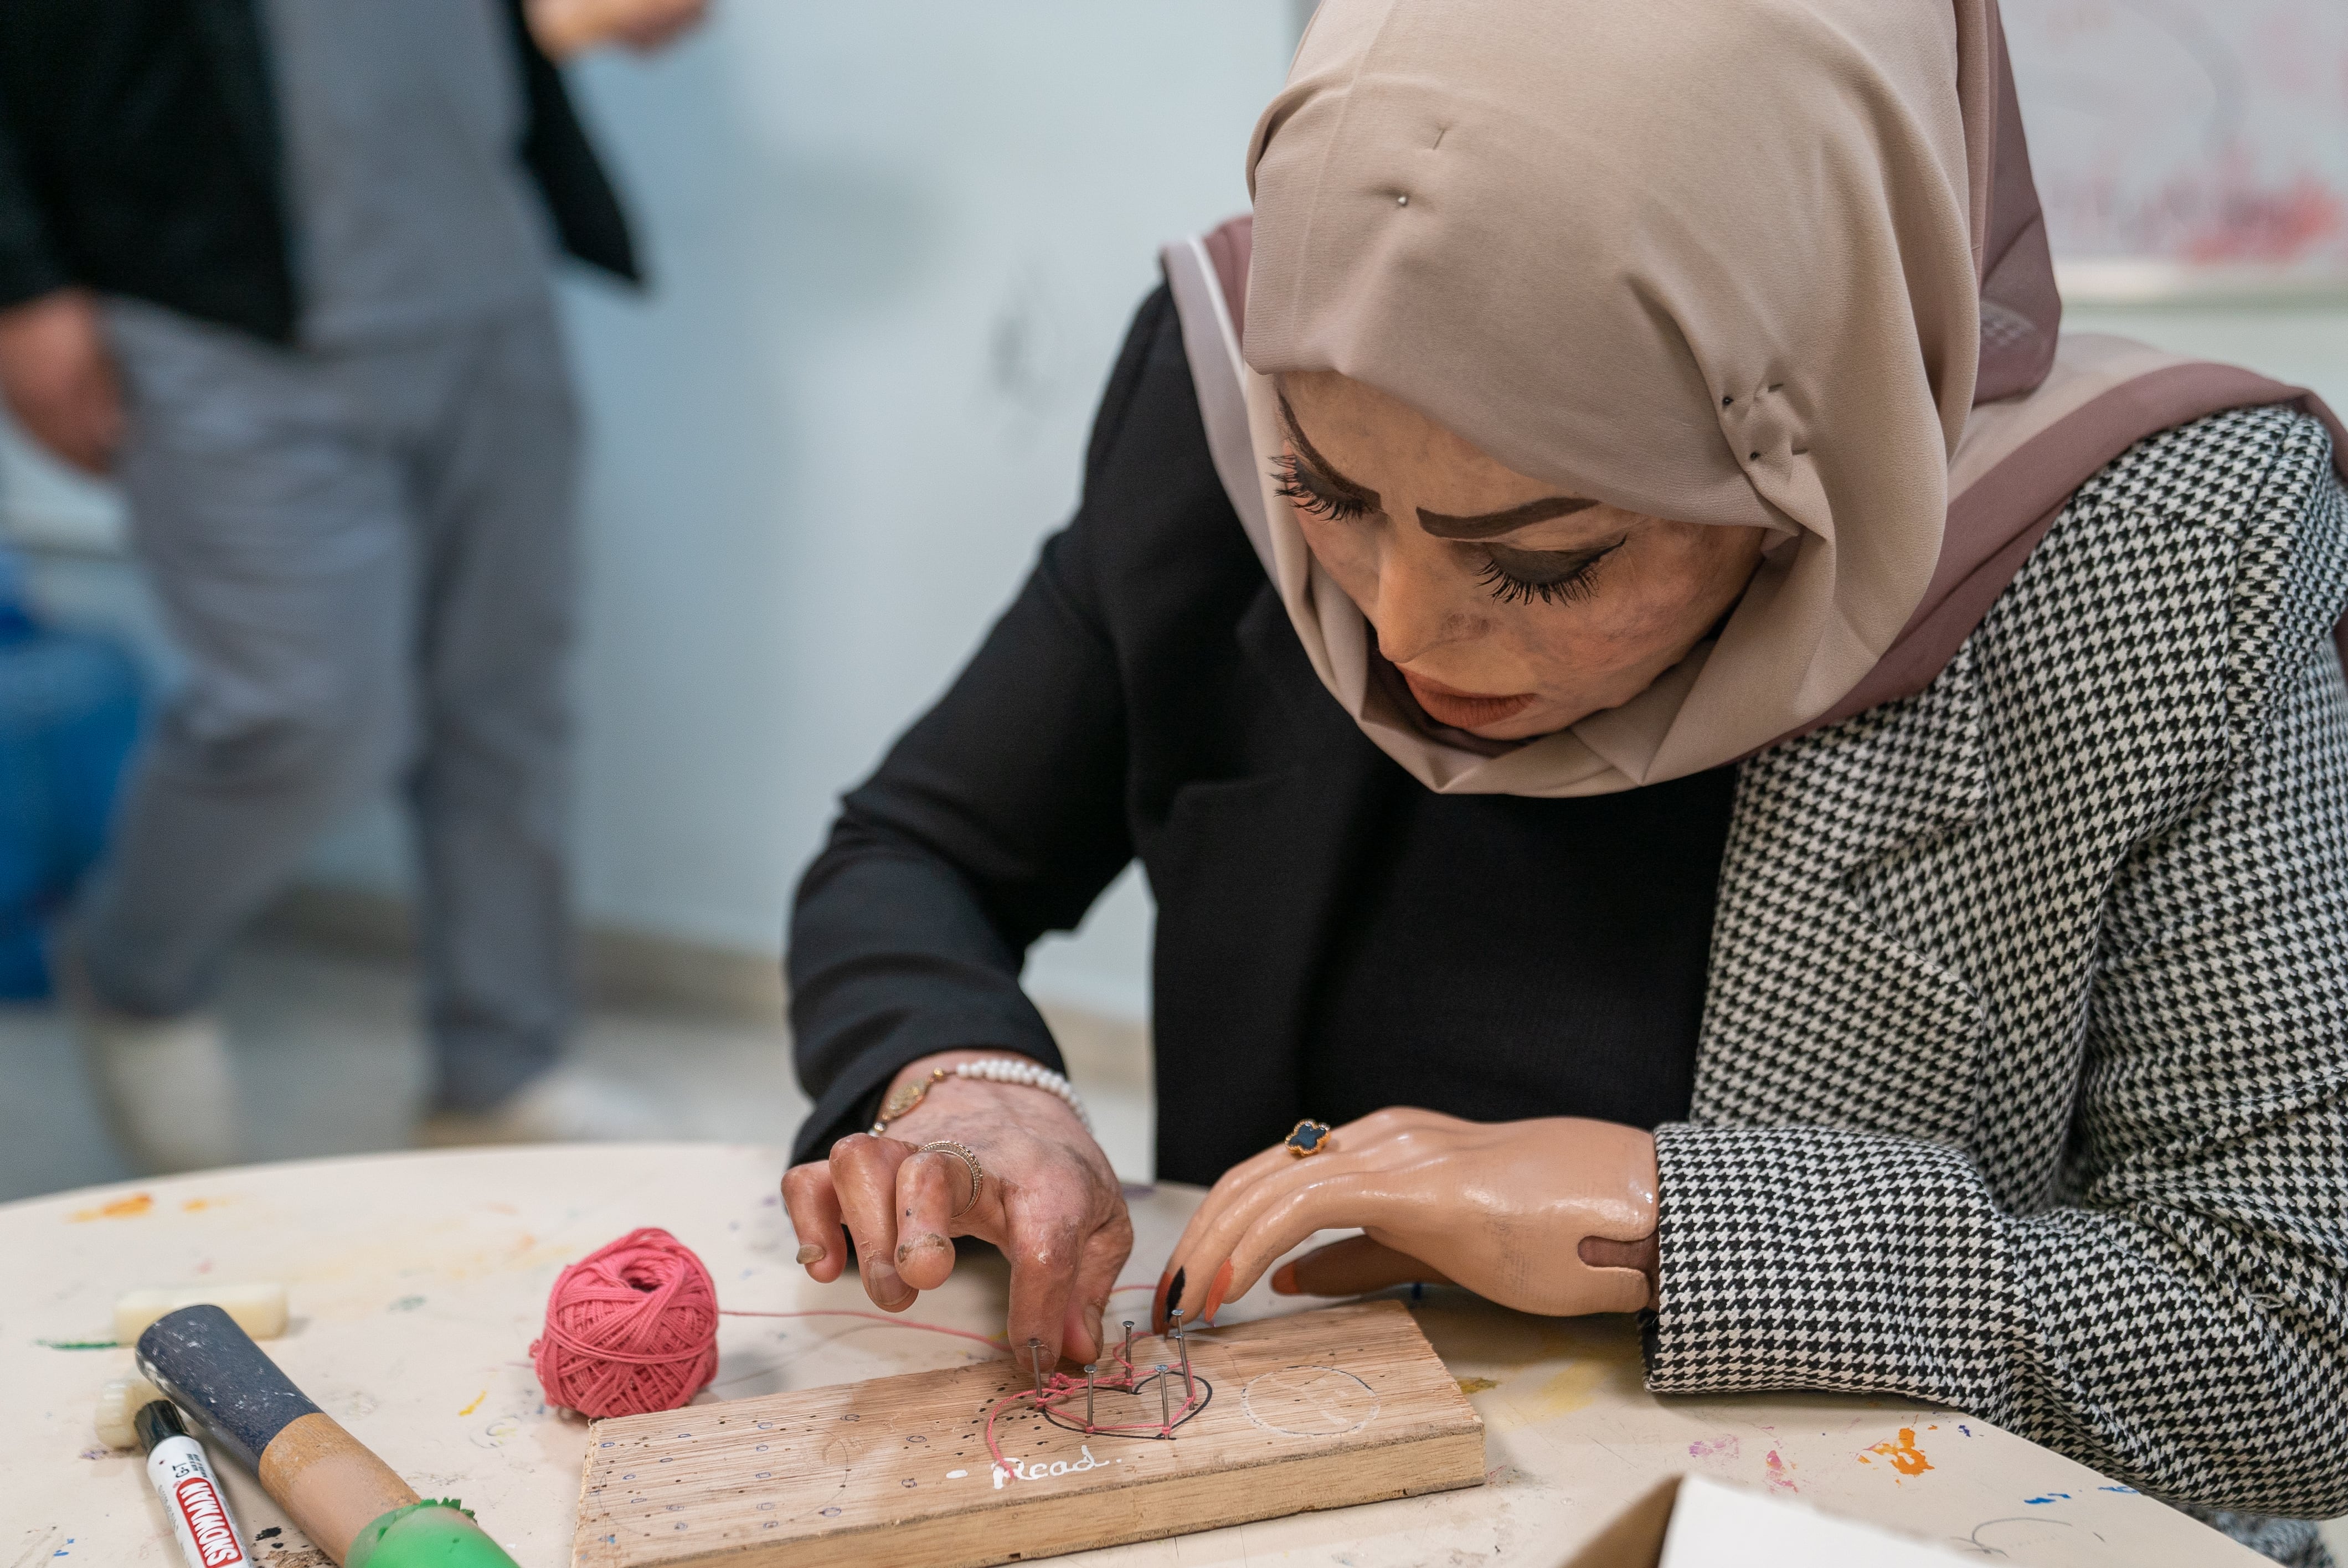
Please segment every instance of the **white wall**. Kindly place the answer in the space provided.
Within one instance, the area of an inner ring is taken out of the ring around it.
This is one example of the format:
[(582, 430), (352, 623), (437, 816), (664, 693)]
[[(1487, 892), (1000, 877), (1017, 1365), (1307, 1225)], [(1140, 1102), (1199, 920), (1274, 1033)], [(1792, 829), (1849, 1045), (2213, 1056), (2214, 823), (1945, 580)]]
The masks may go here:
[[(1091, 410), (1132, 308), (1155, 282), (1157, 246), (1244, 207), (1244, 139), (1286, 67), (1294, 17), (1272, 0), (1119, 5), (1084, 0), (983, 5), (922, 0), (819, 9), (734, 0), (694, 48), (651, 67), (602, 59), (582, 73), (583, 91), (642, 220), (658, 277), (649, 306), (588, 286), (572, 291), (572, 320), (598, 436), (589, 511), (592, 567), (584, 659), (584, 900), (590, 917), (743, 948), (775, 946), (791, 882), (817, 844), (836, 796), (949, 678), (1026, 571), (1038, 539), (1073, 507)], [(1039, 958), (1038, 986), (1138, 1014), (1143, 1009), (1147, 905), (1130, 886), (1085, 948)]]
[[(645, 299), (573, 279), (565, 300), (593, 436), (586, 518), (590, 577), (581, 663), (581, 896), (587, 918), (749, 950), (776, 950), (792, 883), (818, 844), (837, 796), (946, 682), (1075, 502), (1090, 412), (1132, 309), (1155, 282), (1157, 246), (1242, 209), (1245, 137), (1283, 74), (1299, 20), (1284, 0), (1187, 0), (1140, 6), (1077, 0), (888, 0), (829, 8), (720, 0), (708, 30), (664, 58), (590, 60), (573, 78), (637, 220), (656, 281)], [(1076, 941), (1040, 953), (1033, 975), (1039, 990), (1137, 1016), (1146, 1008), (1147, 897), (1130, 876)], [(405, 878), (400, 833), (386, 806), (334, 836), (314, 867), (326, 879), (394, 887)], [(53, 559), (40, 575), (53, 601), (83, 616), (139, 625), (148, 618), (123, 568)], [(10, 464), (9, 500), (72, 526), (94, 501)]]

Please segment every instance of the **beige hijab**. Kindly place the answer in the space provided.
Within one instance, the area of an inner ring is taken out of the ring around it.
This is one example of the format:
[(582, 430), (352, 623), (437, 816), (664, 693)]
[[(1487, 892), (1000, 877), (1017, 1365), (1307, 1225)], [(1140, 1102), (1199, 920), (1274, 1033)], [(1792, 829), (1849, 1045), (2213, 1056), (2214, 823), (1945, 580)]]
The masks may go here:
[[(2299, 390), (2105, 337), (2057, 337), (2059, 309), (1993, 0), (1324, 0), (1250, 149), (1254, 229), (1234, 224), (1167, 255), (1219, 469), (1320, 677), (1377, 744), (1433, 790), (1543, 795), (1601, 794), (1695, 773), (1930, 682), (1983, 615), (2074, 487), (2139, 436), (2215, 408), (2302, 397)], [(1761, 525), (1775, 539), (1720, 632), (1632, 702), (1525, 744), (1498, 748), (1433, 724), (1385, 678), (1361, 613), (1313, 561), (1269, 470), (1281, 447), (1271, 375), (1325, 368), (1374, 385), (1559, 491), (1691, 522)]]

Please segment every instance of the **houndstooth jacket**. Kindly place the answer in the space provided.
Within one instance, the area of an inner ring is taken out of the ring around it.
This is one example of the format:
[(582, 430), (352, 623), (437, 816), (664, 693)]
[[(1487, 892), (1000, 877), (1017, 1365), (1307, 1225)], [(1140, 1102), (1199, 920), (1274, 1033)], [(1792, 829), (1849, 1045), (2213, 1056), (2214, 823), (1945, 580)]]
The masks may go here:
[[(1662, 1276), (1647, 1367), (1657, 1391), (1824, 1389), (1894, 1391), (1972, 1411), (2159, 1496), (2298, 1521), (2348, 1512), (2348, 692), (2330, 634), (2348, 599), (2348, 510), (2319, 424), (2281, 408), (2218, 415), (2141, 443), (2084, 486), (1961, 654), (1925, 692), (1774, 748), (1745, 764), (1725, 862), (1691, 1120), (1659, 1130)], [(2312, 1524), (2236, 1515), (2218, 1522), (2284, 1561), (2326, 1562)]]

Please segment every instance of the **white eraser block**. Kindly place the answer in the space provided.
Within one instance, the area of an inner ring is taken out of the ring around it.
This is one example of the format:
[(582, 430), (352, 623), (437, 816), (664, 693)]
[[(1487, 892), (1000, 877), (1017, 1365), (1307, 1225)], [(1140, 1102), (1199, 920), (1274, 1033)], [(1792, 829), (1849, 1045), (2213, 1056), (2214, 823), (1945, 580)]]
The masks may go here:
[(110, 1379), (99, 1394), (94, 1425), (99, 1440), (113, 1449), (139, 1448), (139, 1441), (132, 1424), (133, 1416), (146, 1405), (164, 1398), (160, 1391), (142, 1376), (132, 1374)]
[(116, 1337), (124, 1346), (132, 1348), (144, 1329), (163, 1316), (187, 1307), (204, 1304), (219, 1306), (256, 1341), (282, 1336), (288, 1321), (286, 1288), (282, 1283), (267, 1282), (145, 1289), (129, 1292), (118, 1297), (114, 1309)]

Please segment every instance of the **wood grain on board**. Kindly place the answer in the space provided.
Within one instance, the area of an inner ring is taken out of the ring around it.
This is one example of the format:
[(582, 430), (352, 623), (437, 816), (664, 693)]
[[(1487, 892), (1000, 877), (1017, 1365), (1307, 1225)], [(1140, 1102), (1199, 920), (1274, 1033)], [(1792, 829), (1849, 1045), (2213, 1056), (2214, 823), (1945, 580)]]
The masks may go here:
[[(1008, 1360), (595, 1422), (590, 1427), (573, 1568), (676, 1568), (699, 1563), (815, 1568), (886, 1561), (973, 1568), (1480, 1483), (1485, 1465), (1483, 1424), (1404, 1306), (1388, 1300), (1254, 1322), (1192, 1336), (1191, 1366), (1212, 1391), (1172, 1439), (1082, 1434), (1022, 1409), (1006, 1409), (995, 1420), (996, 1443), (1019, 1473), (1007, 1475), (991, 1460), (983, 1431), (987, 1409), (1028, 1381)], [(1156, 1421), (1157, 1394), (1101, 1396), (1097, 1425)], [(1136, 1339), (1136, 1365), (1179, 1360), (1159, 1338)]]

